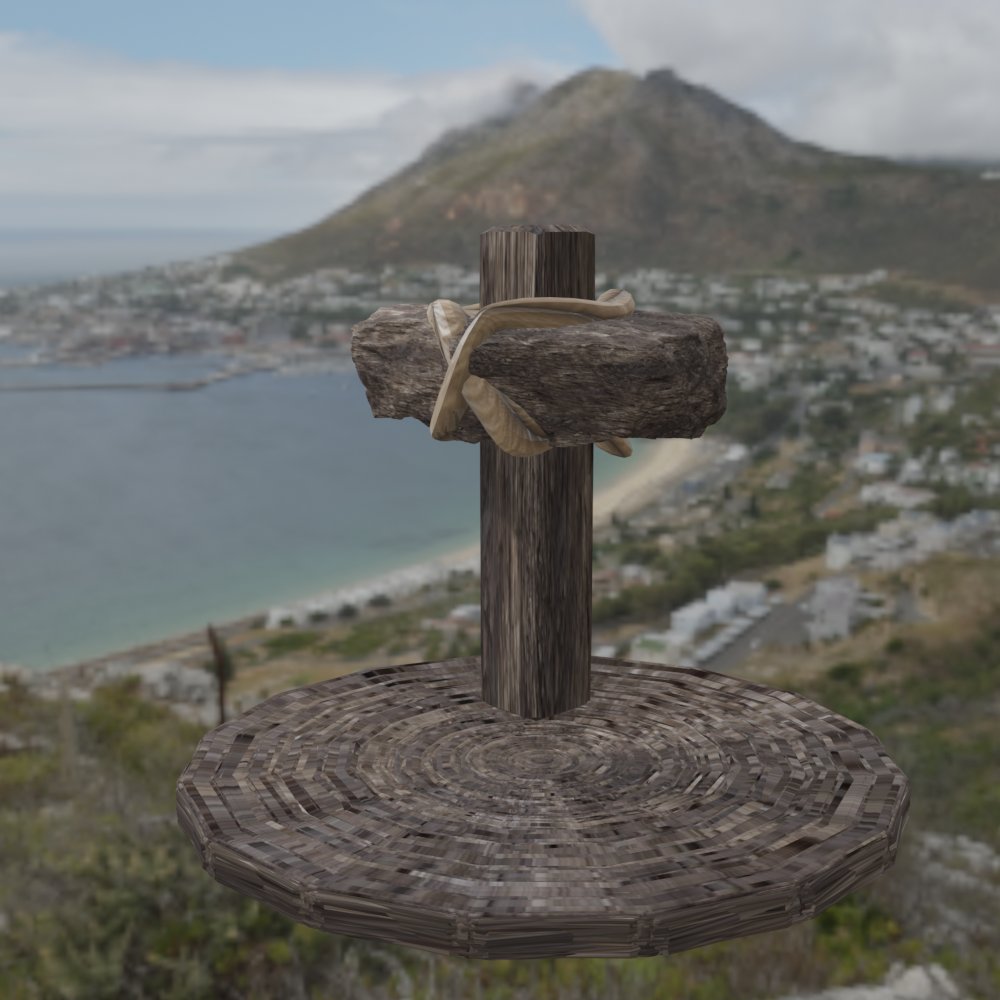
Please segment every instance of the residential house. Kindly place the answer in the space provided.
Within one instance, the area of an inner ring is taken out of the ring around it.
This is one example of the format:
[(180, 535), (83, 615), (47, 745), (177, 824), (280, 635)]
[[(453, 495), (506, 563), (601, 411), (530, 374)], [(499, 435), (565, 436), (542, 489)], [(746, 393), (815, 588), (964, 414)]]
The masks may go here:
[(811, 616), (806, 626), (810, 641), (814, 643), (821, 641), (847, 638), (860, 621), (880, 615), (880, 599), (862, 589), (857, 578), (853, 576), (836, 576), (817, 581), (807, 605)]
[(853, 468), (864, 476), (885, 476), (889, 469), (893, 457), (889, 452), (873, 451), (857, 455), (852, 463)]
[(640, 564), (627, 563), (620, 566), (619, 571), (619, 575), (621, 582), (624, 586), (635, 586), (644, 585), (648, 586), (654, 582), (655, 576), (654, 572), (647, 567)]
[(934, 499), (934, 494), (931, 490), (909, 487), (889, 480), (880, 481), (862, 485), (859, 495), (861, 502), (868, 505), (884, 505), (896, 507), (902, 509), (911, 509), (924, 505)]

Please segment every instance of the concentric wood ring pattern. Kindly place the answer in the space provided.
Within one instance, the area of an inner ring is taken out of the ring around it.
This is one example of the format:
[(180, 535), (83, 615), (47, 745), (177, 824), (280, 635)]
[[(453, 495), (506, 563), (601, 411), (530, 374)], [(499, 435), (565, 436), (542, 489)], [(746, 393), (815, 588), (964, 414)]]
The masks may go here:
[(495, 709), (481, 700), (478, 656), (367, 671), (280, 693), (205, 735), (177, 784), (177, 817), (215, 880), (322, 930), (477, 958), (655, 955), (786, 926), (816, 913), (892, 865), (909, 805), (908, 781), (870, 731), (803, 698), (709, 671), (593, 657), (591, 701), (554, 719), (530, 720)]

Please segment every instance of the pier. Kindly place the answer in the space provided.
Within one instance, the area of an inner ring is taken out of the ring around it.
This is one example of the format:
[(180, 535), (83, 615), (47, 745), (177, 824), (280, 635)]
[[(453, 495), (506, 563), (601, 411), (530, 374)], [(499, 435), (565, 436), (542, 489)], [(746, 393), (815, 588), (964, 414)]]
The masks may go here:
[(157, 382), (72, 383), (50, 383), (17, 385), (0, 383), (0, 392), (40, 392), (63, 391), (98, 390), (192, 391), (203, 388), (209, 385), (242, 375), (271, 370), (267, 368), (253, 368), (233, 371), (222, 371), (195, 379), (183, 381)]

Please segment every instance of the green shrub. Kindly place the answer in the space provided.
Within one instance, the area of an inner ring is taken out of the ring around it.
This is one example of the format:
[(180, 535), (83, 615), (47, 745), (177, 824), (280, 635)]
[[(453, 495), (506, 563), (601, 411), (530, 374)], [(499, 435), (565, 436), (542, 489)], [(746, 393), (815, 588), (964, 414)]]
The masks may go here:
[(864, 668), (862, 664), (856, 662), (847, 661), (838, 663), (831, 667), (827, 673), (827, 677), (834, 683), (857, 687), (864, 673)]
[(266, 649), (268, 658), (273, 658), (313, 647), (319, 640), (322, 635), (315, 631), (296, 631), (279, 634), (265, 640), (262, 645)]
[(45, 785), (58, 774), (58, 762), (55, 754), (43, 751), (25, 750), (0, 756), (0, 802), (6, 807), (37, 801), (42, 794)]
[(393, 631), (376, 622), (357, 624), (345, 638), (333, 640), (325, 645), (323, 649), (338, 653), (348, 658), (359, 658), (370, 655), (386, 645), (393, 636)]

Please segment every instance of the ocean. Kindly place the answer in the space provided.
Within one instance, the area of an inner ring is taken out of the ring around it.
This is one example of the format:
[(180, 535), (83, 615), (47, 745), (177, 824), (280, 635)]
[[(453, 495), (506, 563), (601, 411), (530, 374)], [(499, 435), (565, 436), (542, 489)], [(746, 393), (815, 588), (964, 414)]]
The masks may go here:
[[(91, 390), (56, 392), (0, 392), (0, 662), (45, 669), (200, 628), (340, 587), (475, 543), (479, 536), (478, 447), (461, 442), (437, 442), (418, 420), (374, 419), (357, 373), (292, 376), (258, 372), (195, 391)], [(184, 356), (118, 360), (98, 367), (0, 368), (0, 384), (40, 382), (161, 382), (204, 374), (222, 364), (217, 358)], [(619, 477), (651, 442), (633, 440), (634, 459), (622, 460), (595, 449), (595, 490)], [(0, 357), (18, 353), (0, 343)]]
[(112, 274), (179, 261), (195, 259), (248, 246), (279, 234), (254, 231), (232, 230), (160, 230), (138, 229), (112, 230), (32, 230), (0, 228), (0, 289), (70, 280), (80, 277)]

